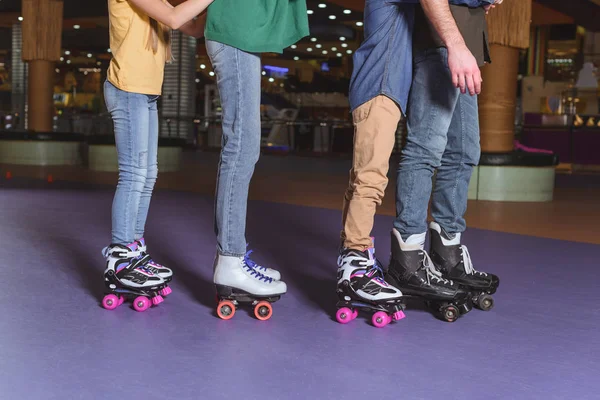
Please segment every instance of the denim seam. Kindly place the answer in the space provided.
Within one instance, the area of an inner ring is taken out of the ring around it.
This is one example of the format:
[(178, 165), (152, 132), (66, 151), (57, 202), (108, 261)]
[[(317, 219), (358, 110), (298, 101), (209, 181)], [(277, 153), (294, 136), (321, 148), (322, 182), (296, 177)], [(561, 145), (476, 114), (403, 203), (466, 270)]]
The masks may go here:
[[(127, 127), (128, 141), (127, 141), (129, 148), (127, 149), (129, 155), (132, 155), (134, 145), (133, 141), (132, 128), (130, 106), (130, 96), (128, 92), (125, 96), (126, 100), (126, 109)], [(129, 190), (127, 194), (126, 208), (125, 215), (125, 223), (126, 229), (125, 234), (128, 235), (130, 231), (135, 229), (130, 226), (131, 203), (132, 191), (133, 190)], [(126, 237), (126, 242), (131, 243), (132, 242), (129, 237)]]
[(457, 223), (458, 217), (456, 207), (456, 197), (460, 174), (462, 172), (464, 160), (465, 152), (465, 133), (464, 108), (462, 102), (462, 94), (459, 94), (458, 101), (458, 105), (460, 109), (461, 133), (461, 154), (459, 162), (458, 169), (456, 172), (455, 181), (453, 189), (452, 195), (453, 229), (453, 233), (457, 231)]
[(242, 152), (241, 150), (243, 143), (243, 134), (241, 131), (243, 128), (241, 101), (241, 86), (240, 65), (239, 54), (240, 50), (234, 49), (236, 73), (236, 83), (237, 89), (236, 108), (233, 131), (236, 135), (239, 131), (239, 142), (238, 149), (232, 166), (231, 179), (229, 183), (228, 194), (229, 201), (226, 219), (226, 231), (227, 243), (228, 249), (231, 245), (231, 230), (229, 224), (231, 214), (233, 206), (233, 196), (232, 194), (240, 156)]

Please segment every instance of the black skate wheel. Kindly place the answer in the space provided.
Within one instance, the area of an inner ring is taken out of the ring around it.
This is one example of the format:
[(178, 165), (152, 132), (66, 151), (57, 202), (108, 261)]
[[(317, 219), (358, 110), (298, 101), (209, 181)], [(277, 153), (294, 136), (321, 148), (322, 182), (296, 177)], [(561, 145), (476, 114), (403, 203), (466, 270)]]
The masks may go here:
[(488, 311), (492, 309), (494, 305), (494, 301), (492, 296), (485, 294), (478, 297), (476, 305), (477, 304), (478, 308), (484, 311)]
[(219, 303), (217, 307), (217, 314), (221, 319), (226, 320), (232, 319), (235, 313), (236, 309), (235, 305), (231, 301), (227, 300), (226, 300), (219, 302)]
[(457, 308), (453, 306), (447, 306), (442, 309), (442, 314), (444, 319), (448, 322), (455, 322), (458, 318), (459, 316), (459, 312)]

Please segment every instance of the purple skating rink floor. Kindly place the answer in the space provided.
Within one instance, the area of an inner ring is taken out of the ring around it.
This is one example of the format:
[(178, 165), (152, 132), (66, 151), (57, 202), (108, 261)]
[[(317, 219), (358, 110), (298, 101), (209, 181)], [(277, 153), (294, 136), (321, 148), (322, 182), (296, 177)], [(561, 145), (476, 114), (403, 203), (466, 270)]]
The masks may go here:
[[(242, 309), (228, 322), (216, 318), (211, 272), (215, 248), (212, 219), (213, 197), (174, 191), (157, 191), (151, 207), (146, 238), (153, 258), (176, 269), (172, 294), (159, 306), (139, 314), (126, 305), (109, 312), (101, 307), (103, 261), (99, 251), (109, 241), (112, 188), (30, 181), (13, 181), (0, 184), (0, 253), (4, 285), (0, 293), (0, 399), (385, 399), (600, 399), (600, 313), (597, 300), (600, 246), (472, 229), (464, 236), (477, 268), (499, 274), (501, 282), (494, 309), (488, 313), (475, 310), (452, 324), (441, 322), (417, 304), (406, 311), (407, 318), (382, 329), (373, 328), (363, 315), (347, 326), (335, 322), (335, 265), (340, 212), (322, 209), (253, 201), (249, 204), (248, 239), (258, 262), (280, 269), (290, 292), (275, 304), (272, 320), (261, 322)], [(386, 263), (389, 255), (391, 217), (377, 216), (375, 231), (378, 257)]]

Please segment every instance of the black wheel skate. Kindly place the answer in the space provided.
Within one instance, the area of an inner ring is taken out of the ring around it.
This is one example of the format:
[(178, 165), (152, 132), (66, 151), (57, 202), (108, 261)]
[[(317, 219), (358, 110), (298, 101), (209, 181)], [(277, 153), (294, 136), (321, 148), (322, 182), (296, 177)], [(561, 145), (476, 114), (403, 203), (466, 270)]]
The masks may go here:
[(460, 244), (460, 234), (456, 234), (451, 238), (439, 225), (433, 221), (430, 225), (431, 239), (431, 250), (430, 248), (431, 259), (438, 270), (440, 270), (444, 278), (450, 279), (464, 287), (469, 293), (472, 304), (477, 308), (484, 311), (488, 311), (492, 309), (494, 305), (494, 300), (492, 296), (496, 291), (499, 285), (499, 278), (495, 275), (488, 273), (475, 270), (468, 250), (466, 246)]
[(441, 272), (436, 269), (428, 254), (418, 246), (407, 245), (403, 242), (400, 234), (394, 229), (392, 233), (392, 255), (386, 278), (391, 284), (401, 290), (405, 297), (418, 298), (424, 300), (426, 305), (433, 311), (436, 316), (448, 322), (455, 322), (460, 316), (469, 312), (472, 308), (468, 292), (457, 283), (451, 280), (443, 278)]

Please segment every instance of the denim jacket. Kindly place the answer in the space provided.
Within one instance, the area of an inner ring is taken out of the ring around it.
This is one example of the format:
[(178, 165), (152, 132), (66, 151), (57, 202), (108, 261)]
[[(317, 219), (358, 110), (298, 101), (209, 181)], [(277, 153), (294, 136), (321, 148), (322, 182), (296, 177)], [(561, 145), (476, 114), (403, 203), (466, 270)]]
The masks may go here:
[[(366, 0), (364, 15), (364, 40), (353, 56), (354, 66), (350, 84), (349, 97), (351, 111), (379, 95), (385, 95), (397, 103), (405, 113), (412, 80), (412, 36), (414, 25), (414, 12), (419, 0)], [(463, 5), (470, 7), (478, 7), (493, 3), (493, 0), (450, 0), (450, 4)]]

